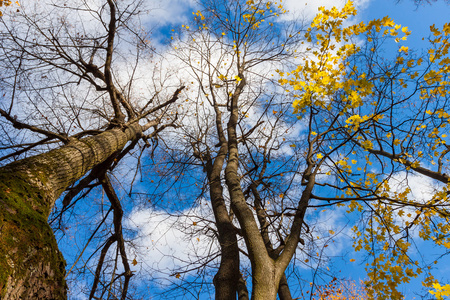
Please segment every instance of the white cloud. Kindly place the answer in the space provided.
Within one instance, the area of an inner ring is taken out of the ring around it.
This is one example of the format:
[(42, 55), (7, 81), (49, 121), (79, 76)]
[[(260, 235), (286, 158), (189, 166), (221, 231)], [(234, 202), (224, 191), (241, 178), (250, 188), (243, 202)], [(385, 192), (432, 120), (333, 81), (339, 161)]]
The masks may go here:
[[(318, 8), (322, 6), (328, 9), (335, 7), (339, 9), (343, 8), (347, 1), (343, 0), (336, 1), (336, 0), (307, 1), (303, 0), (301, 1), (293, 0), (286, 0), (282, 2), (285, 9), (289, 11), (290, 14), (284, 16), (284, 18), (291, 18), (298, 17), (302, 18), (307, 21), (311, 21), (318, 12)], [(354, 1), (354, 5), (358, 11), (360, 11), (367, 7), (370, 1), (371, 0), (360, 0), (358, 1)]]
[(174, 275), (177, 272), (181, 272), (188, 267), (199, 266), (206, 261), (210, 259), (212, 254), (218, 252), (218, 245), (215, 241), (211, 230), (207, 230), (212, 226), (213, 214), (209, 201), (202, 201), (195, 207), (175, 214), (171, 214), (161, 211), (150, 209), (141, 209), (133, 211), (129, 217), (125, 227), (137, 231), (137, 237), (133, 241), (134, 247), (130, 250), (128, 255), (130, 260), (135, 258), (138, 263), (136, 266), (132, 266), (132, 269), (140, 269), (147, 273), (158, 271), (163, 284), (165, 279), (168, 280), (170, 275)]
[[(424, 204), (431, 200), (436, 192), (443, 185), (438, 183), (434, 180), (426, 176), (416, 173), (412, 174), (408, 174), (405, 172), (401, 172), (396, 174), (389, 179), (388, 183), (390, 187), (390, 193), (393, 198), (395, 193), (401, 193), (408, 189), (411, 191), (406, 195), (407, 199), (403, 199), (413, 202), (413, 203)], [(406, 205), (399, 208), (393, 215), (395, 223), (402, 227), (406, 227), (406, 222), (410, 223), (415, 219), (417, 208), (413, 206)], [(409, 231), (409, 235), (415, 238), (419, 238), (419, 232), (420, 226), (413, 226)], [(401, 209), (404, 213), (399, 216), (398, 211)]]
[(389, 179), (389, 184), (393, 192), (399, 193), (403, 191), (407, 188), (409, 188), (410, 192), (408, 195), (409, 200), (413, 200), (419, 203), (424, 203), (430, 200), (434, 194), (437, 187), (436, 182), (432, 179), (426, 176), (419, 174), (406, 174), (405, 171), (397, 174)]
[(158, 25), (175, 24), (179, 24), (187, 20), (191, 15), (192, 9), (196, 6), (196, 2), (192, 0), (159, 0), (155, 1), (146, 1), (145, 4), (149, 7), (149, 12), (147, 16), (144, 20), (144, 22), (150, 25)]

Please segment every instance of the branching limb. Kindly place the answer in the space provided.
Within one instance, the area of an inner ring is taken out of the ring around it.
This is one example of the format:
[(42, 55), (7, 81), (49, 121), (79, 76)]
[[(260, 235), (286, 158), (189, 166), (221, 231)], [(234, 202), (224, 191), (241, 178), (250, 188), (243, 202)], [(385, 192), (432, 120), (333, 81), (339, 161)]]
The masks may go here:
[(49, 131), (30, 125), (23, 123), (17, 120), (17, 118), (13, 117), (2, 109), (0, 109), (0, 115), (7, 119), (8, 121), (12, 123), (13, 127), (19, 129), (27, 129), (34, 132), (42, 134), (52, 139), (57, 139), (66, 144), (69, 142), (69, 138), (65, 135)]

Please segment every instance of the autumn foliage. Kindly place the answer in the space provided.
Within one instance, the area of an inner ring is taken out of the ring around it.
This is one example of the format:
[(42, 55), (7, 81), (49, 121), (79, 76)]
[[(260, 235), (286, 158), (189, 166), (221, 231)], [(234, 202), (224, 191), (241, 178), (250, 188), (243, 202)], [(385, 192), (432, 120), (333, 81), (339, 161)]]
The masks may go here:
[[(12, 1), (10, 0), (0, 0), (0, 7), (4, 7), (12, 5)], [(19, 2), (17, 1), (14, 3), (18, 6), (19, 6)], [(0, 11), (0, 18), (3, 14), (2, 11)]]
[[(397, 24), (389, 17), (355, 24), (349, 21), (357, 12), (350, 0), (341, 10), (320, 8), (305, 36), (308, 42), (306, 51), (309, 53), (295, 69), (278, 71), (281, 77), (279, 81), (293, 98), (294, 113), (301, 119), (306, 119), (309, 123), (310, 154), (317, 164), (328, 170), (325, 175), (334, 177), (338, 183), (332, 186), (336, 189), (337, 197), (319, 198), (335, 202), (337, 206), (347, 205), (347, 213), (360, 213), (369, 216), (364, 226), (353, 226), (355, 251), (364, 251), (371, 257), (365, 266), (372, 289), (366, 292), (370, 298), (382, 298), (401, 299), (400, 285), (424, 273), (423, 285), (430, 288), (437, 283), (430, 271), (430, 264), (420, 264), (419, 260), (412, 259), (412, 232), (418, 232), (418, 236), (425, 241), (431, 241), (445, 251), (450, 247), (450, 222), (447, 207), (450, 178), (448, 174), (449, 149), (448, 128), (450, 121), (448, 109), (450, 59), (449, 54), (450, 23), (440, 28), (431, 25), (430, 47), (423, 55), (403, 44), (411, 33), (408, 27)], [(400, 176), (418, 176), (414, 174), (418, 174), (440, 182), (428, 199), (419, 199), (411, 193), (411, 187), (406, 184), (400, 188), (393, 181)]]

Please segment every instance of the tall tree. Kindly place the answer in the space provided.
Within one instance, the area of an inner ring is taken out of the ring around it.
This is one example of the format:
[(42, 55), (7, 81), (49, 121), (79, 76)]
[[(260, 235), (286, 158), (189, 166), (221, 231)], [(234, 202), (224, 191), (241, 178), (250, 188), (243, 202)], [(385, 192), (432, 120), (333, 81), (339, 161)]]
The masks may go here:
[[(92, 171), (74, 186), (64, 199), (63, 208), (69, 207), (73, 197), (96, 179), (102, 184), (112, 203), (114, 214), (115, 233), (113, 242), (117, 242), (126, 270), (127, 262), (121, 229), (121, 209), (106, 175), (141, 139), (149, 139), (174, 122), (174, 118), (162, 119), (170, 105), (175, 102), (183, 87), (177, 89), (165, 99), (156, 93), (149, 99), (139, 99), (133, 88), (135, 83), (136, 63), (131, 69), (130, 77), (124, 79), (119, 74), (126, 71), (117, 58), (117, 45), (126, 42), (119, 33), (135, 38), (135, 63), (145, 54), (146, 42), (144, 33), (131, 31), (130, 17), (136, 14), (140, 3), (125, 4), (110, 0), (95, 8), (86, 3), (67, 3), (63, 6), (27, 3), (21, 11), (2, 20), (1, 45), (3, 69), (1, 83), (5, 91), (1, 108), (4, 160), (15, 160), (0, 169), (1, 229), (0, 254), (0, 288), (2, 298), (64, 299), (66, 295), (65, 272), (65, 261), (60, 252), (47, 219), (58, 197), (87, 173)], [(43, 17), (39, 9), (44, 6), (53, 9), (51, 17)], [(88, 14), (92, 18), (79, 29), (74, 29), (73, 22), (85, 22)], [(35, 150), (43, 154), (29, 157), (30, 150)], [(89, 29), (95, 22), (100, 30)], [(125, 287), (121, 297), (125, 299), (127, 293)], [(131, 277), (129, 267), (125, 282)], [(26, 139), (25, 143), (20, 142), (21, 137)]]
[[(371, 288), (368, 292), (370, 297), (401, 299), (403, 296), (397, 287), (424, 273), (423, 285), (428, 288), (436, 282), (430, 270), (431, 261), (420, 263), (419, 258), (412, 253), (413, 241), (418, 238), (441, 247), (441, 254), (448, 253), (448, 231), (450, 226), (448, 217), (449, 149), (446, 128), (450, 119), (447, 112), (449, 95), (448, 75), (449, 61), (448, 57), (450, 28), (448, 23), (441, 29), (431, 26), (430, 46), (425, 57), (402, 43), (410, 33), (407, 27), (396, 24), (388, 17), (348, 26), (343, 21), (357, 13), (351, 1), (342, 10), (321, 8), (305, 37), (312, 43), (311, 59), (307, 59), (295, 69), (284, 74), (280, 82), (293, 91), (295, 113), (309, 122), (308, 135), (311, 145), (309, 156), (314, 163), (313, 171), (321, 167), (330, 170), (326, 173), (336, 181), (325, 181), (322, 185), (335, 191), (331, 196), (314, 192), (311, 199), (329, 202), (323, 206), (340, 205), (350, 200), (347, 212), (371, 217), (353, 228), (356, 235), (354, 245), (356, 251), (366, 250), (372, 260), (366, 266)], [(416, 186), (416, 179), (430, 184), (427, 191), (412, 193)], [(395, 42), (389, 45), (388, 40)]]
[[(279, 277), (271, 277), (273, 260), (277, 259), (280, 248), (276, 250), (269, 235), (277, 235), (283, 245), (285, 237), (281, 234), (283, 225), (277, 229), (274, 224), (282, 223), (279, 219), (283, 213), (281, 207), (275, 208), (272, 216), (265, 212), (266, 204), (286, 193), (295, 177), (299, 162), (291, 156), (291, 165), (278, 159), (280, 148), (285, 147), (290, 149), (284, 136), (290, 130), (292, 117), (284, 115), (288, 108), (282, 94), (276, 91), (278, 87), (272, 79), (275, 69), (288, 64), (297, 54), (290, 50), (299, 46), (299, 29), (292, 23), (277, 24), (278, 14), (284, 13), (282, 6), (262, 1), (229, 1), (221, 3), (205, 2), (205, 8), (195, 13), (196, 24), (184, 25), (182, 40), (176, 43), (175, 55), (188, 66), (186, 72), (193, 78), (192, 82), (197, 99), (189, 110), (197, 112), (182, 134), (190, 145), (196, 162), (204, 167), (208, 181), (209, 197), (214, 213), (218, 239), (221, 247), (220, 266), (214, 280), (216, 299), (248, 298), (247, 287), (240, 273), (239, 240), (244, 238), (247, 247), (240, 250), (247, 254), (252, 266), (252, 297), (272, 298), (278, 293), (281, 299), (292, 299), (284, 273), (285, 266), (280, 268)], [(248, 233), (243, 225), (249, 221), (257, 232)], [(239, 228), (232, 224), (236, 214)], [(258, 239), (258, 244), (252, 242), (250, 236)], [(282, 180), (283, 171), (289, 179)], [(276, 163), (281, 163), (282, 167), (274, 168)], [(275, 187), (277, 181), (283, 185)], [(260, 290), (269, 289), (270, 293)], [(253, 213), (256, 209), (257, 219)], [(248, 216), (242, 217), (242, 212)]]

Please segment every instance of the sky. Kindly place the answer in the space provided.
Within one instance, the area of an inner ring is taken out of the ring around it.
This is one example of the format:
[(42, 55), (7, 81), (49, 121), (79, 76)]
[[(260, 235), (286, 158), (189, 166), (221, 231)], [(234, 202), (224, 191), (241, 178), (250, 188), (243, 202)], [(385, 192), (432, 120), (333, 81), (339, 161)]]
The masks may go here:
[[(185, 262), (216, 253), (218, 248), (212, 236), (204, 233), (212, 220), (211, 206), (205, 198), (199, 197), (195, 202), (185, 198), (186, 193), (170, 194), (173, 199), (169, 201), (182, 203), (176, 207), (186, 215), (180, 218), (175, 213), (161, 210), (157, 205), (152, 207), (135, 206), (130, 202), (123, 205), (129, 215), (124, 225), (135, 238), (134, 242), (138, 251), (130, 250), (129, 257), (136, 259), (137, 263), (133, 268), (143, 276), (143, 282), (138, 283), (139, 288), (146, 288), (147, 280), (152, 280), (151, 286), (153, 299), (158, 299), (160, 294), (172, 284), (178, 284), (180, 280), (189, 280), (189, 273), (177, 277), (173, 270), (184, 270)], [(298, 272), (307, 282), (314, 276), (317, 260), (309, 260), (310, 255), (320, 249), (320, 256), (331, 256), (334, 260), (324, 263), (323, 269), (340, 270), (340, 276), (357, 280), (365, 278), (364, 268), (365, 256), (361, 253), (355, 253), (350, 246), (352, 242), (350, 226), (353, 220), (337, 210), (312, 213), (310, 221), (315, 231), (322, 236), (316, 247), (298, 254)], [(418, 6), (413, 1), (405, 0), (398, 1), (392, 0), (365, 0), (355, 2), (358, 12), (354, 22), (365, 21), (389, 15), (396, 22), (408, 27), (412, 32), (405, 44), (412, 49), (419, 49), (427, 44), (421, 39), (428, 36), (429, 26), (435, 23), (438, 27), (449, 20), (450, 6), (444, 0)], [(142, 16), (142, 22), (151, 32), (150, 40), (159, 56), (163, 57), (170, 48), (167, 44), (172, 34), (172, 29), (178, 30), (192, 18), (192, 12), (197, 10), (196, 0), (156, 0), (143, 2), (149, 13)], [(344, 1), (307, 1), (285, 0), (283, 6), (293, 14), (311, 20), (320, 6), (330, 7), (334, 5), (343, 6)], [(413, 176), (411, 184), (416, 188), (411, 192), (418, 198), (424, 197), (431, 192), (426, 189), (432, 184), (426, 179)], [(408, 299), (412, 299), (415, 292), (420, 292), (420, 280), (416, 280), (402, 288)], [(131, 179), (135, 175), (125, 170), (119, 170), (115, 182), (120, 183)], [(446, 279), (448, 268), (447, 259), (438, 264), (439, 271), (436, 277)], [(83, 246), (69, 235), (63, 238), (76, 241), (72, 244), (73, 249), (67, 247), (63, 250), (70, 254), (79, 251)], [(73, 215), (69, 221), (82, 223), (81, 219), (98, 218), (95, 214), (88, 211), (84, 216)], [(141, 185), (137, 183), (133, 191), (137, 193), (146, 190), (149, 186), (158, 190), (147, 181)], [(192, 187), (203, 184), (199, 179), (203, 174), (196, 174), (188, 181)], [(70, 295), (72, 299), (85, 299), (76, 292), (82, 284), (74, 285)], [(302, 124), (300, 122), (290, 131), (293, 136), (300, 134)], [(195, 299), (186, 293), (186, 297), (178, 296), (173, 299)], [(205, 286), (206, 292), (199, 299), (206, 299), (210, 291)], [(289, 280), (294, 286), (298, 278), (292, 276)], [(282, 152), (289, 153), (294, 150), (287, 146)], [(103, 200), (101, 192), (91, 196)], [(161, 274), (153, 274), (155, 269), (162, 270)], [(149, 71), (144, 69), (140, 71), (144, 76)], [(321, 276), (327, 279), (326, 270)], [(92, 1), (94, 6), (102, 1)], [(282, 17), (289, 20), (290, 14)], [(129, 200), (126, 195), (122, 195), (123, 199)], [(69, 265), (75, 260), (68, 259)], [(92, 208), (98, 204), (91, 202)], [(147, 163), (154, 163), (149, 158)], [(141, 180), (138, 173), (137, 182)], [(168, 64), (162, 60), (161, 64)], [(198, 261), (199, 265), (205, 261)]]

